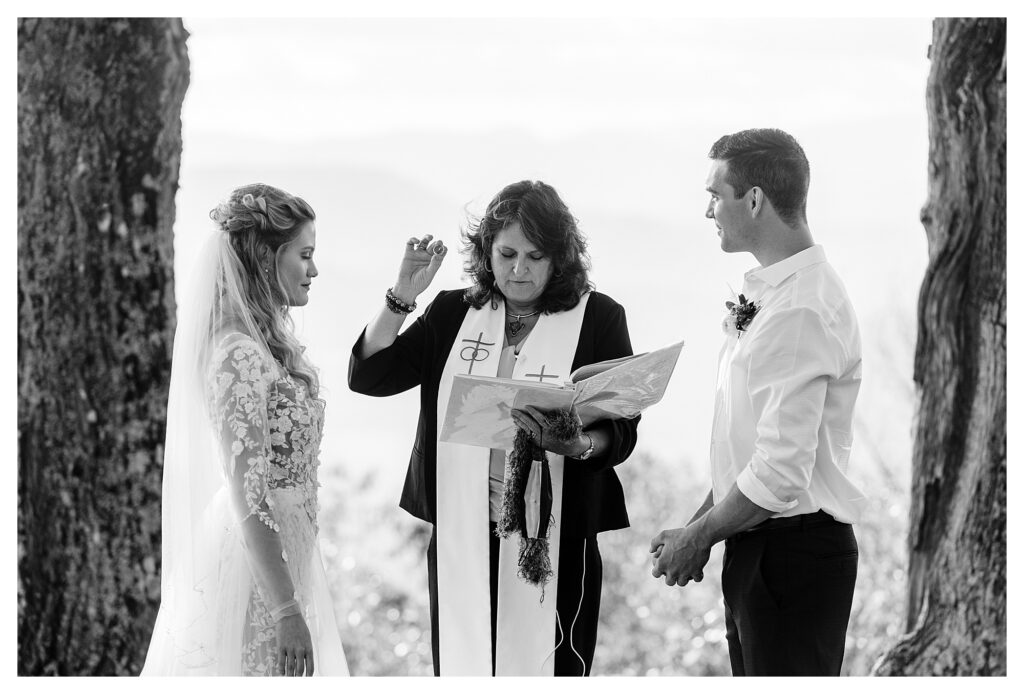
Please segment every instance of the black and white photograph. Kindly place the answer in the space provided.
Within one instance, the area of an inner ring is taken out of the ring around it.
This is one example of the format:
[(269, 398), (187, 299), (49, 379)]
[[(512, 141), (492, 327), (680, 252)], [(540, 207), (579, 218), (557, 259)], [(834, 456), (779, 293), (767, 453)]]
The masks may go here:
[(8, 320), (16, 322), (17, 406), (11, 414), (17, 471), (17, 682), (46, 677), (280, 676), (353, 677), (978, 677), (1008, 683), (1007, 368), (1007, 2), (955, 7), (867, 2), (853, 17), (798, 3), (688, 9), (666, 3), (380, 4), (186, 2), (152, 7), (16, 3), (17, 99), (17, 301)]

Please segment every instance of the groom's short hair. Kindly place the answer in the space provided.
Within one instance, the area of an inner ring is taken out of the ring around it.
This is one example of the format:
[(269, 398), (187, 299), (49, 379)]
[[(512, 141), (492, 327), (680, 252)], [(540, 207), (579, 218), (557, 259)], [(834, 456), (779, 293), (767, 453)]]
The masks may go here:
[(798, 222), (806, 222), (806, 204), (810, 177), (809, 164), (803, 149), (793, 136), (779, 129), (760, 128), (746, 130), (721, 137), (712, 147), (708, 155), (710, 159), (727, 161), (728, 165), (727, 183), (732, 186), (736, 197), (742, 196), (754, 185), (762, 189), (780, 218), (788, 224), (793, 225)]

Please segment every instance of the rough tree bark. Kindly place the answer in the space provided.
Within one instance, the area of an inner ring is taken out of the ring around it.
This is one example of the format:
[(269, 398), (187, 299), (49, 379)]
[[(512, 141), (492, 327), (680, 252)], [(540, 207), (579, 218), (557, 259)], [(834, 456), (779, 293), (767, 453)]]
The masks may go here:
[(24, 19), (18, 19), (18, 549), (18, 674), (134, 674), (140, 669), (159, 598), (160, 486), (166, 400), (175, 313), (172, 234), (181, 149), (181, 107), (189, 77), (185, 28), (177, 19)]
[(906, 635), (876, 664), (875, 675), (1001, 675), (1006, 673), (1006, 23), (1005, 19), (938, 19), (934, 23), (927, 97), (930, 135), (929, 198), (921, 214), (929, 242), (929, 264), (920, 294), (915, 376), (919, 397), (914, 454), (909, 545), (909, 587)]

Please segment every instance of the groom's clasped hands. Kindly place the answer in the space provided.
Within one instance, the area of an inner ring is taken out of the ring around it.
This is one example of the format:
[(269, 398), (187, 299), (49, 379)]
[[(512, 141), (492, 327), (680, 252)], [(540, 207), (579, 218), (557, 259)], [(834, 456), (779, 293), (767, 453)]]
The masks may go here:
[(698, 521), (686, 527), (663, 530), (651, 540), (650, 551), (652, 555), (652, 575), (656, 578), (664, 577), (667, 586), (684, 586), (690, 581), (700, 582), (703, 577), (703, 569), (709, 560), (711, 543), (701, 536), (702, 523)]

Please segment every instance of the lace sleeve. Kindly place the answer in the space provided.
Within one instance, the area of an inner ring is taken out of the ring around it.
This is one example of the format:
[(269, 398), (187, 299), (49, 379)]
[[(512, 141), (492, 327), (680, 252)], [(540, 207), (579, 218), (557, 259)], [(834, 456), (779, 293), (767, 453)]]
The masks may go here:
[(269, 432), (268, 392), (271, 376), (270, 367), (252, 340), (238, 335), (233, 341), (229, 338), (213, 358), (213, 415), (220, 442), (225, 474), (230, 486), (233, 504), (245, 544), (247, 558), (262, 597), (275, 620), (287, 615), (300, 613), (294, 594), (294, 585), (288, 570), (277, 523), (267, 497), (271, 440)]

